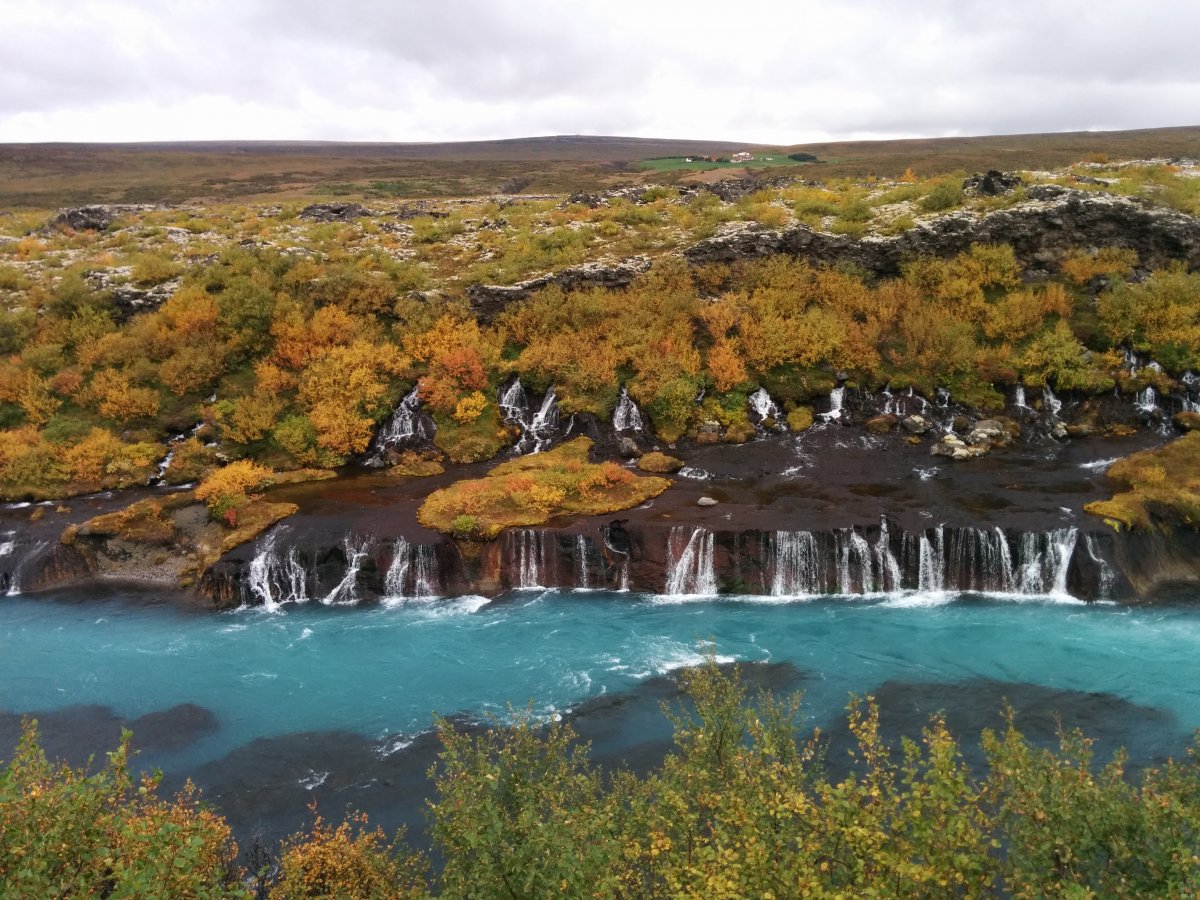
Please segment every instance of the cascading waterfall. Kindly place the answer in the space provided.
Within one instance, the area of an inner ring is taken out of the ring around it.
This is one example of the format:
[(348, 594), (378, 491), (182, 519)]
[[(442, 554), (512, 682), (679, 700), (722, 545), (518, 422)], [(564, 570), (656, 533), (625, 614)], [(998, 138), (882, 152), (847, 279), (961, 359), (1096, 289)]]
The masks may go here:
[(752, 421), (756, 426), (765, 427), (767, 422), (771, 422), (776, 430), (786, 430), (785, 420), (781, 409), (770, 396), (765, 388), (760, 387), (747, 398), (748, 405), (753, 416)]
[[(886, 517), (874, 542), (855, 528), (813, 534), (806, 531), (776, 531), (764, 538), (762, 556), (766, 578), (764, 586), (773, 597), (802, 597), (823, 594), (864, 594), (916, 590), (926, 594), (953, 591), (977, 591), (1003, 594), (1064, 595), (1078, 533), (1075, 527), (1021, 535), (1015, 545), (1001, 528), (935, 527), (922, 532), (901, 534), (902, 556), (895, 555)], [(1090, 544), (1089, 551), (1107, 591), (1111, 589), (1114, 572)]]
[(1143, 414), (1151, 415), (1158, 412), (1157, 394), (1153, 386), (1148, 386), (1136, 393), (1135, 403), (1136, 409)]
[(369, 450), (368, 465), (384, 465), (386, 450), (431, 440), (437, 428), (428, 417), (421, 415), (419, 408), (420, 404), (419, 387), (415, 387), (402, 398), (389, 420), (376, 436)]
[(523, 529), (514, 533), (511, 539), (516, 558), (517, 589), (539, 589), (544, 587), (542, 583), (542, 566), (544, 555), (544, 532), (532, 529)]
[[(25, 572), (30, 563), (41, 557), (50, 546), (50, 541), (38, 541), (32, 545), (28, 551), (18, 560), (8, 577), (8, 584), (5, 594), (9, 596), (16, 596), (22, 593), (21, 583)], [(10, 540), (5, 542), (9, 549), (5, 555), (12, 553), (15, 546), (15, 541)]]
[(1111, 599), (1116, 578), (1114, 570), (1108, 561), (1099, 551), (1091, 534), (1084, 534), (1084, 545), (1091, 559), (1096, 566), (1099, 576), (1098, 599), (1103, 600)]
[(548, 390), (537, 412), (530, 416), (528, 398), (519, 378), (499, 393), (498, 403), (503, 421), (520, 426), (521, 434), (513, 450), (518, 454), (536, 453), (546, 449), (552, 441), (558, 430), (560, 415), (554, 388)]
[(880, 533), (874, 548), (874, 561), (878, 576), (877, 589), (881, 591), (896, 591), (901, 589), (903, 580), (902, 569), (892, 550), (887, 517), (881, 517), (880, 528)]
[(1058, 418), (1063, 406), (1062, 401), (1057, 398), (1047, 383), (1043, 388), (1043, 408), (1053, 420)]
[(435, 546), (427, 544), (413, 544), (403, 538), (397, 538), (393, 548), (393, 556), (384, 580), (385, 602), (393, 603), (414, 600), (424, 601), (436, 598), (440, 593)]
[(768, 547), (772, 575), (770, 594), (777, 597), (802, 597), (820, 593), (823, 587), (820, 576), (823, 560), (817, 541), (812, 533), (805, 531), (776, 531), (770, 537)]
[(1074, 526), (1043, 533), (1028, 532), (1021, 535), (1019, 546), (1019, 564), (1017, 570), (1016, 592), (1026, 594), (1050, 594), (1065, 595), (1069, 567), (1079, 532)]
[(615, 431), (619, 432), (626, 431), (641, 432), (645, 428), (641, 412), (637, 405), (629, 395), (627, 389), (622, 387), (618, 401), (613, 414), (612, 424)]
[(366, 558), (370, 544), (369, 540), (348, 535), (343, 538), (342, 543), (346, 566), (342, 579), (328, 594), (321, 598), (321, 603), (325, 605), (354, 605), (359, 601), (358, 584), (358, 577), (363, 560)]
[(872, 556), (870, 548), (865, 538), (854, 529), (847, 529), (836, 532), (838, 547), (837, 551), (838, 569), (837, 593), (843, 594), (860, 593), (871, 593), (874, 587), (871, 562)]
[[(1180, 380), (1183, 386), (1182, 410), (1186, 412), (1200, 412), (1200, 377), (1188, 369), (1181, 377)], [(1196, 399), (1192, 399), (1192, 395), (1196, 395)]]
[(1023, 409), (1029, 409), (1026, 400), (1025, 387), (1019, 384), (1015, 387), (1013, 404), (1016, 408)]
[(591, 588), (589, 565), (589, 541), (585, 535), (581, 534), (576, 536), (575, 549), (576, 587), (587, 590)]
[(714, 535), (710, 530), (696, 526), (674, 526), (669, 534), (667, 579), (665, 594), (669, 596), (712, 596), (718, 594), (714, 565)]
[(524, 425), (528, 412), (528, 399), (520, 380), (518, 377), (508, 387), (501, 390), (498, 396), (498, 406), (503, 420), (510, 423)]
[(955, 587), (960, 590), (975, 590), (1000, 593), (1012, 593), (1016, 584), (1014, 567), (1011, 550), (1006, 536), (1000, 528), (987, 529), (961, 528), (952, 530), (945, 540), (945, 563), (954, 580)]
[(841, 419), (843, 414), (843, 407), (846, 389), (842, 384), (831, 390), (829, 397), (830, 407), (829, 411), (821, 414), (821, 418), (827, 422), (835, 421)]
[(299, 558), (299, 552), (295, 546), (289, 547), (286, 553), (279, 553), (276, 545), (279, 532), (272, 532), (265, 539), (249, 565), (246, 579), (247, 601), (255, 600), (269, 611), (275, 611), (284, 603), (303, 603), (310, 599), (308, 588), (309, 576)]
[(934, 529), (932, 539), (923, 531), (919, 537), (919, 564), (917, 584), (919, 590), (926, 592), (940, 592), (944, 590), (945, 580), (945, 541), (944, 526), (939, 525)]

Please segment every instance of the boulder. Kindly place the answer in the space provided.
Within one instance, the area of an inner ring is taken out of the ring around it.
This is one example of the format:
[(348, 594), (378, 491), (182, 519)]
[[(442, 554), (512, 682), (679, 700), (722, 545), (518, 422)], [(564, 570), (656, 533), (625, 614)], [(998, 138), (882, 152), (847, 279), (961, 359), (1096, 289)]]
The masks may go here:
[(875, 434), (884, 434), (889, 433), (897, 427), (898, 419), (896, 416), (889, 414), (884, 414), (868, 419), (864, 425), (868, 431)]
[(933, 445), (931, 449), (931, 455), (949, 458), (953, 460), (965, 460), (980, 457), (987, 453), (990, 448), (990, 443), (986, 442), (978, 445), (971, 445), (965, 442), (954, 434), (946, 434), (941, 441)]
[(359, 218), (373, 216), (373, 212), (360, 204), (350, 202), (315, 203), (306, 207), (300, 212), (298, 217), (305, 220), (319, 222), (351, 222)]
[(932, 424), (922, 416), (914, 414), (906, 417), (900, 422), (901, 427), (908, 433), (912, 435), (919, 435), (924, 434), (931, 430)]
[(634, 458), (642, 456), (642, 452), (633, 438), (627, 435), (623, 435), (618, 438), (618, 451), (621, 456), (625, 458)]
[(698, 506), (705, 507), (712, 507), (718, 505), (719, 501), (709, 496), (701, 496), (696, 502)]
[(1200, 430), (1200, 412), (1190, 411), (1182, 411), (1174, 415), (1172, 420), (1176, 427), (1183, 431), (1188, 432)]
[(1022, 178), (1016, 173), (1006, 173), (995, 170), (991, 170), (984, 174), (976, 174), (965, 179), (962, 185), (964, 192), (978, 196), (997, 196), (1010, 193), (1022, 184)]

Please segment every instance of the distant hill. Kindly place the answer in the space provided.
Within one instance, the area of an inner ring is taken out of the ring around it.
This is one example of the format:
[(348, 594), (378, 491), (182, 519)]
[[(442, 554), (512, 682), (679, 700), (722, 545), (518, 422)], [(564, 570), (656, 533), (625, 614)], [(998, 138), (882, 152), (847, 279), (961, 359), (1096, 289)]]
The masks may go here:
[(391, 197), (470, 196), (515, 189), (536, 193), (595, 189), (636, 181), (669, 181), (688, 176), (685, 170), (646, 172), (637, 164), (656, 157), (726, 154), (767, 149), (774, 153), (806, 152), (820, 161), (772, 168), (771, 174), (797, 173), (809, 178), (879, 175), (896, 176), (909, 166), (919, 173), (1061, 166), (1098, 153), (1117, 159), (1200, 155), (1200, 126), (1113, 132), (1090, 132), (823, 143), (774, 147), (714, 140), (655, 139), (603, 136), (549, 136), (487, 141), (431, 143), (373, 143), (230, 141), (105, 144), (0, 144), (0, 208), (46, 208), (90, 202), (287, 201), (320, 196)]

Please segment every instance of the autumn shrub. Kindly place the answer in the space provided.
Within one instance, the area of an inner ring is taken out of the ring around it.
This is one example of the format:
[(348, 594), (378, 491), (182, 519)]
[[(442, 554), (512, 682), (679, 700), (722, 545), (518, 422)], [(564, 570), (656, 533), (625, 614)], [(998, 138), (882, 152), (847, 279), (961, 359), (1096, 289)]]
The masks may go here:
[(311, 829), (294, 834), (282, 844), (278, 876), (270, 885), (268, 896), (272, 900), (293, 900), (316, 897), (350, 897), (366, 900), (399, 900), (429, 896), (422, 858), (406, 852), (401, 844), (402, 833), (390, 839), (378, 828), (370, 828), (364, 815), (353, 814), (335, 827), (316, 814)]
[(158, 797), (158, 777), (136, 778), (129, 769), (129, 733), (94, 774), (48, 762), (38, 743), (36, 723), (27, 723), (13, 757), (0, 774), (0, 871), (6, 897), (166, 897), (211, 898), (248, 896), (235, 863), (237, 850), (226, 822), (200, 804), (198, 794), (189, 786), (173, 800)]
[(231, 525), (235, 523), (237, 510), (249, 502), (252, 494), (270, 485), (274, 475), (273, 471), (250, 460), (239, 460), (213, 472), (203, 479), (194, 492), (196, 499), (204, 501), (213, 519), (225, 519)]

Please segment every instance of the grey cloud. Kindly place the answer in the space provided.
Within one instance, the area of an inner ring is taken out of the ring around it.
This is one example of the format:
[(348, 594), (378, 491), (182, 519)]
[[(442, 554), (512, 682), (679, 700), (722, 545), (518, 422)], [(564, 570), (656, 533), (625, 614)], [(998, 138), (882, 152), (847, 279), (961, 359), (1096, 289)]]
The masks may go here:
[[(439, 4), (374, 0), (263, 0), (259, 2), (116, 0), (89, 2), (0, 0), (0, 17), (17, 25), (0, 33), (0, 140), (235, 137), (406, 140), (491, 138), (539, 133), (611, 133), (796, 142), (812, 137), (899, 136), (1136, 127), (1193, 123), (1200, 108), (1200, 58), (1191, 47), (1200, 28), (1200, 5), (1147, 0), (1136, 11), (1125, 3), (943, 0), (901, 5), (881, 0), (758, 3), (740, 7), (704, 0), (673, 4), (628, 0), (570, 3), (541, 0), (449, 0)], [(197, 109), (213, 118), (196, 122)]]

